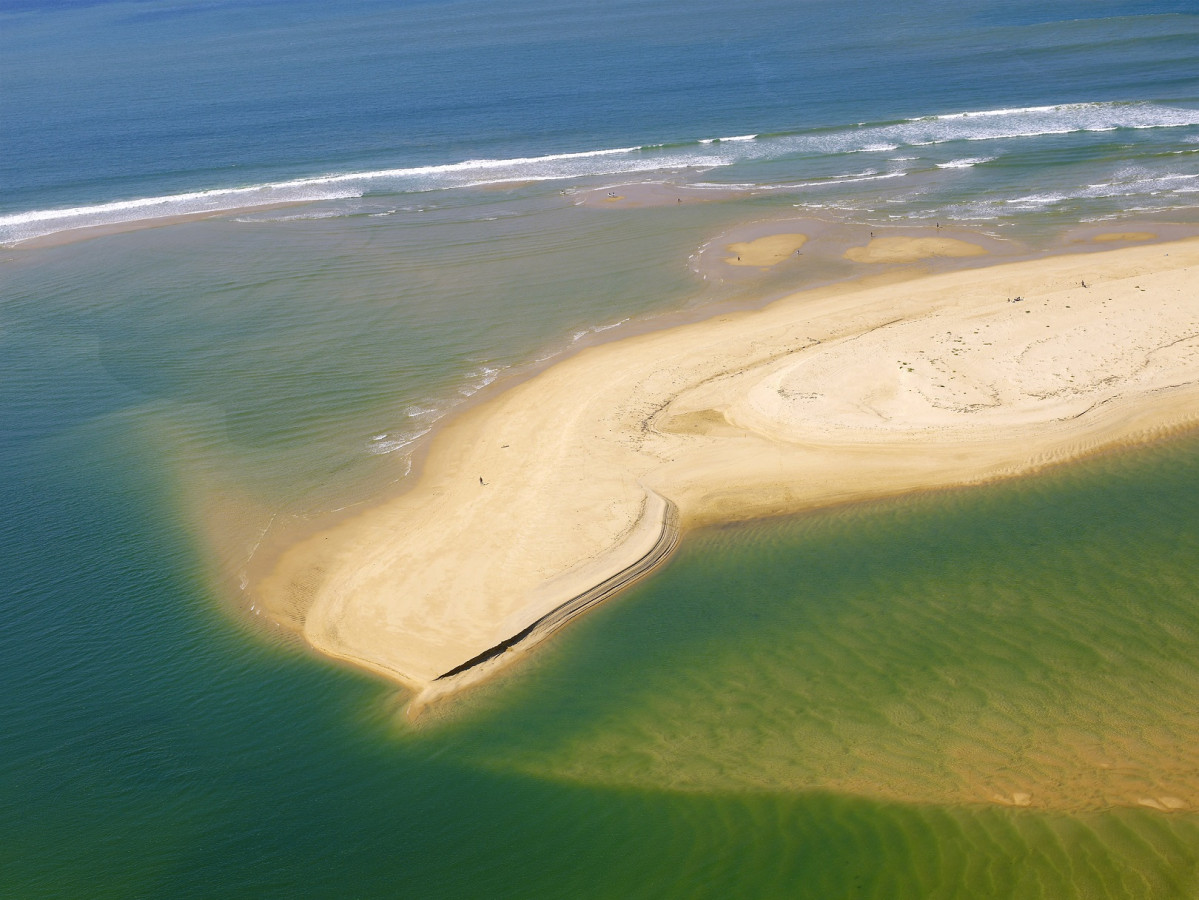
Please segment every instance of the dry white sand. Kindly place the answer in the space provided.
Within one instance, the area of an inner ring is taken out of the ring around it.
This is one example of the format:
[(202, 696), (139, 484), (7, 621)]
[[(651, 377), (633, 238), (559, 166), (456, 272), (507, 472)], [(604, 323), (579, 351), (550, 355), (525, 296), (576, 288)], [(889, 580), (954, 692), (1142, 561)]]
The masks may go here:
[(430, 696), (458, 686), (489, 667), (437, 682), (439, 678), (525, 630), (597, 584), (645, 567), (646, 555), (670, 543), (674, 512), (685, 526), (784, 512), (926, 488), (972, 483), (1028, 471), (1112, 444), (1143, 440), (1199, 421), (1199, 239), (965, 270), (872, 286), (857, 284), (795, 294), (759, 311), (730, 314), (585, 350), (450, 422), (436, 437), (414, 489), (290, 548), (255, 590), (257, 602), (301, 627), (304, 638), (319, 650), (387, 675)]

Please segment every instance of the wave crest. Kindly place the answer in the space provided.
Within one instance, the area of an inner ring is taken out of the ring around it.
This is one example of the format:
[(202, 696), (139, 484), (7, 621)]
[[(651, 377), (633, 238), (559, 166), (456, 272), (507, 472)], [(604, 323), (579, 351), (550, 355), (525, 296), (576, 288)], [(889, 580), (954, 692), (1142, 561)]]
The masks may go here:
[[(361, 197), (368, 193), (408, 193), (515, 182), (561, 180), (643, 173), (691, 167), (709, 169), (745, 162), (802, 156), (884, 151), (962, 141), (1014, 139), (1080, 132), (1199, 126), (1199, 109), (1166, 106), (1147, 102), (1096, 102), (951, 113), (903, 120), (797, 132), (695, 139), (689, 142), (600, 149), (504, 159), (475, 159), (452, 163), (329, 174), (249, 186), (217, 188), (59, 209), (40, 209), (0, 216), (0, 243), (14, 243), (63, 230), (203, 213), (217, 213), (278, 204)], [(958, 160), (958, 165), (976, 164), (992, 157)]]

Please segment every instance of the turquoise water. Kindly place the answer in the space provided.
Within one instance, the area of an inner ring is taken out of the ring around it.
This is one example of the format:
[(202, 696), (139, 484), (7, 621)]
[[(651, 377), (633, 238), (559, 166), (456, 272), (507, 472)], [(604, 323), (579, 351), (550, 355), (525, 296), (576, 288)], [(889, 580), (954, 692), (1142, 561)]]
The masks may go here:
[[(842, 513), (700, 534), (661, 576), (568, 630), (526, 668), (413, 733), (387, 687), (264, 640), (221, 614), (189, 537), (161, 502), (170, 486), (144, 474), (153, 461), (100, 426), (51, 448), (76, 455), (78, 466), (29, 465), (22, 495), (5, 498), (49, 527), (4, 536), (26, 565), (15, 573), (30, 592), (11, 598), (4, 635), (5, 730), (5, 880), (17, 896), (498, 896), (1183, 896), (1194, 894), (1196, 817), (1136, 807), (1091, 809), (1069, 794), (1065, 809), (945, 801), (941, 779), (910, 771), (912, 748), (940, 764), (947, 746), (988, 749), (1015, 707), (1037, 801), (1055, 802), (1048, 782), (1081, 778), (1064, 733), (1101, 723), (1104, 750), (1167, 769), (1192, 787), (1196, 641), (1193, 612), (1199, 470), (1194, 439), (1024, 482)], [(851, 726), (860, 781), (849, 792), (821, 788), (823, 771)], [(870, 799), (859, 791), (880, 782), (937, 787), (942, 802)], [(789, 756), (765, 756), (781, 735), (792, 743)], [(1128, 746), (1122, 738), (1150, 730), (1158, 737)]]
[[(1186, 897), (1195, 895), (1199, 827), (1193, 811), (1164, 812), (1140, 803), (1178, 796), (1195, 809), (1197, 448), (1193, 438), (989, 488), (696, 534), (661, 575), (568, 629), (523, 668), (412, 729), (391, 687), (309, 655), (239, 604), (254, 561), (312, 520), (403, 486), (422, 436), (444, 415), (590, 340), (804, 283), (804, 269), (707, 280), (696, 254), (738, 224), (817, 215), (864, 229), (935, 221), (980, 228), (1036, 253), (1081, 221), (1098, 229), (1144, 220), (1194, 223), (1199, 143), (1199, 21), (1188, 3), (961, 4), (763, 3), (735, 13), (714, 4), (258, 3), (144, 3), (7, 3), (0, 20), (0, 488), (0, 714), (0, 893), (21, 897), (356, 896)], [(223, 209), (226, 216), (36, 248), (14, 242), (82, 226)], [(635, 180), (686, 190), (687, 203), (641, 208), (580, 202)]]

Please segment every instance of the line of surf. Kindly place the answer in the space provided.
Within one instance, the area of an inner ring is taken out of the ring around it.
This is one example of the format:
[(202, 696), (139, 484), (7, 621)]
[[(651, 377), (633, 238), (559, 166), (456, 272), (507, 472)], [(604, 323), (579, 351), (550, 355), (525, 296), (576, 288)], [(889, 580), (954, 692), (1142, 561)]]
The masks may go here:
[(62, 208), (36, 209), (0, 215), (0, 243), (11, 244), (67, 230), (200, 214), (213, 214), (280, 204), (353, 199), (372, 192), (400, 193), (471, 187), (501, 183), (556, 180), (641, 173), (692, 167), (710, 169), (756, 160), (922, 147), (952, 142), (1027, 138), (1083, 132), (1199, 126), (1199, 110), (1144, 102), (1095, 102), (950, 113), (879, 123), (865, 123), (769, 134), (756, 134), (497, 159), (473, 159), (449, 163), (317, 175), (251, 185), (216, 187), (156, 196), (115, 200)]

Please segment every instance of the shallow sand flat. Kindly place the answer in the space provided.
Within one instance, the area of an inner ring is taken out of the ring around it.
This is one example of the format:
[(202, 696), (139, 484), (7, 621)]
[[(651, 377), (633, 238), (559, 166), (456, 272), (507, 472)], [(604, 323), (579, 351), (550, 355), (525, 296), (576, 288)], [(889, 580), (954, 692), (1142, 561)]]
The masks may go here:
[(290, 548), (254, 591), (262, 606), (297, 625), (313, 647), (421, 688), (522, 631), (593, 585), (638, 563), (665, 534), (663, 509), (676, 507), (683, 526), (783, 512), (917, 489), (975, 482), (1029, 470), (1113, 443), (1146, 438), (1199, 420), (1199, 239), (976, 269), (875, 286), (849, 285), (792, 295), (760, 311), (733, 314), (587, 349), (454, 420), (436, 436), (418, 483), (411, 491)]
[(1092, 240), (1099, 243), (1114, 242), (1138, 242), (1154, 240), (1157, 237), (1155, 233), (1144, 231), (1130, 231), (1128, 232), (1108, 232), (1095, 235)]
[(731, 265), (742, 266), (769, 267), (776, 265), (797, 252), (807, 241), (807, 235), (786, 233), (768, 235), (754, 240), (729, 244), (726, 249), (732, 255), (725, 258), (725, 262)]
[(942, 237), (919, 237), (891, 236), (872, 239), (865, 247), (853, 247), (845, 253), (845, 258), (858, 263), (903, 263), (938, 257), (956, 258), (985, 255), (987, 251), (981, 245), (957, 239)]

